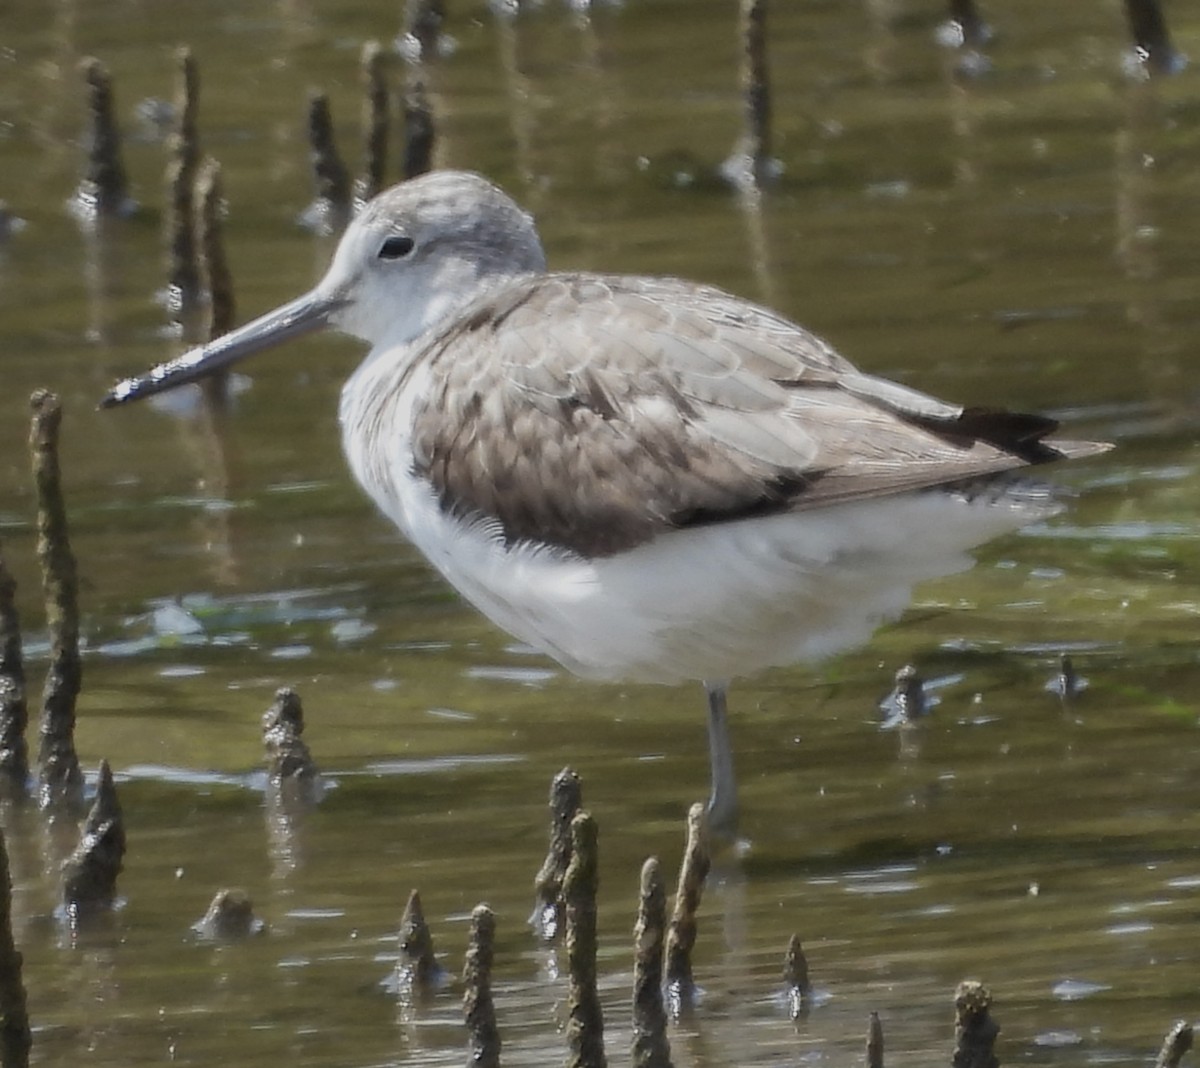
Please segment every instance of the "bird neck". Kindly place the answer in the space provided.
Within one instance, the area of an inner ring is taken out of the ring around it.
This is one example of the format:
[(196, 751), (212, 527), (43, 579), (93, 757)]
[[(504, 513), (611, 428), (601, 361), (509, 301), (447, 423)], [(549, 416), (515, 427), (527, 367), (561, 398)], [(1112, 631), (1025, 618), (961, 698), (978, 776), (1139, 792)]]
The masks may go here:
[(528, 275), (530, 271), (477, 263), (462, 259), (446, 259), (434, 270), (414, 279), (409, 289), (401, 295), (385, 292), (361, 300), (341, 314), (337, 326), (341, 331), (372, 343), (363, 366), (383, 357), (390, 363), (401, 363), (462, 314), (464, 310), (490, 292)]
[[(463, 270), (457, 272), (452, 264), (442, 264), (434, 283), (422, 294), (411, 294), (372, 322), (338, 323), (345, 332), (373, 341), (371, 347), (341, 391), (340, 417), (344, 428), (361, 427), (377, 419), (381, 407), (391, 404), (418, 370), (424, 356), (442, 333), (459, 319), (476, 302), (489, 299), (497, 290), (529, 276), (532, 272), (495, 269), (481, 271), (477, 264), (465, 265)], [(386, 308), (386, 304), (365, 302), (367, 308)]]

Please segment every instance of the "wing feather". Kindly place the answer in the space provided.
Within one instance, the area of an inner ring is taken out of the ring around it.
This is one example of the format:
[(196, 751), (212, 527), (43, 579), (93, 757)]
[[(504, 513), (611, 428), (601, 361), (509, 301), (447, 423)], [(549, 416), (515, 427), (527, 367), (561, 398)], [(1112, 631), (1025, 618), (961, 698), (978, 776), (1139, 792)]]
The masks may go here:
[(1101, 447), (1043, 440), (1057, 425), (1044, 417), (956, 407), (906, 387), (861, 373), (822, 340), (765, 309), (715, 290), (667, 279), (548, 274), (523, 280), (487, 297), (424, 351), (434, 385), (413, 414), (415, 470), (432, 483), (446, 510), (495, 522), (507, 540), (547, 542), (588, 556), (619, 552), (679, 527), (789, 509), (809, 508), (965, 480)]

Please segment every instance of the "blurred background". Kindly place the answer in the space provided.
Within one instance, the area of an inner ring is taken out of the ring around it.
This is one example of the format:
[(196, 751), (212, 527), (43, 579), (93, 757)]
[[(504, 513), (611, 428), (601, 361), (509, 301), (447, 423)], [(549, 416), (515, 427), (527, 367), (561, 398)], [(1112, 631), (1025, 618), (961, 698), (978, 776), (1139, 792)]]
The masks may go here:
[[(947, 9), (933, 0), (793, 0), (770, 8), (768, 38), (777, 178), (760, 192), (734, 189), (719, 175), (742, 130), (737, 4), (729, 0), (508, 4), (447, 0), (443, 40), (421, 63), (436, 130), (434, 164), (482, 171), (536, 214), (552, 267), (688, 276), (778, 308), (826, 337), (859, 366), (951, 400), (1050, 412), (1075, 436), (1116, 441), (1114, 452), (1051, 473), (1074, 496), (1065, 515), (980, 550), (975, 570), (921, 589), (910, 611), (863, 648), (817, 667), (775, 671), (734, 685), (731, 706), (748, 854), (722, 863), (706, 891), (695, 971), (706, 994), (697, 1017), (671, 1033), (679, 1064), (841, 1063), (860, 1055), (869, 1011), (882, 1014), (891, 1064), (949, 1056), (954, 984), (971, 975), (993, 987), (1003, 1060), (1085, 1064), (1150, 1055), (1173, 1019), (1195, 1013), (1200, 842), (1196, 632), (1200, 278), (1200, 73), (1149, 76), (1136, 62), (1123, 5), (991, 1), (982, 11), (995, 33), (979, 52), (945, 47)], [(656, 853), (674, 878), (688, 804), (706, 795), (708, 768), (701, 690), (583, 684), (494, 629), (441, 583), (354, 486), (339, 452), (336, 397), (362, 346), (338, 337), (300, 342), (246, 364), (222, 419), (185, 398), (98, 413), (106, 387), (179, 351), (163, 304), (166, 137), (180, 44), (190, 45), (200, 73), (199, 140), (224, 166), (226, 244), (241, 320), (299, 293), (321, 274), (335, 242), (297, 222), (314, 195), (305, 125), (307, 91), (325, 90), (346, 167), (362, 166), (360, 51), (377, 39), (401, 87), (403, 6), (350, 1), (11, 0), (0, 56), (0, 400), (0, 536), (24, 623), (33, 712), (47, 655), (26, 444), (30, 392), (47, 386), (64, 401), (63, 465), (86, 640), (77, 740), (85, 767), (111, 761), (130, 830), (120, 909), (103, 930), (73, 941), (51, 917), (58, 886), (35, 811), (5, 815), (37, 1063), (461, 1064), (463, 1041), (455, 990), (416, 1010), (376, 987), (395, 962), (397, 921), (410, 887), (420, 887), (439, 950), (457, 973), (472, 905), (486, 899), (498, 913), (497, 1002), (508, 1064), (544, 1064), (563, 1056), (561, 962), (527, 930), (552, 774), (572, 764), (601, 829), (601, 980), (612, 1058), (624, 1058), (638, 866)], [(260, 716), (283, 684), (302, 694), (311, 750), (332, 788), (308, 818), (280, 825), (264, 809)], [(135, 212), (88, 227), (68, 210), (85, 162), (86, 96), (78, 62), (92, 54), (109, 68)], [(219, 886), (243, 886), (270, 931), (245, 945), (197, 945), (189, 929)], [(911, 730), (881, 730), (880, 700), (910, 661), (938, 704)], [(802, 935), (821, 1003), (793, 1024), (776, 997), (790, 933)], [(1165, 11), (1179, 53), (1200, 55), (1200, 15), (1178, 2)], [(1070, 703), (1046, 689), (1066, 652), (1090, 685)], [(388, 181), (399, 177), (397, 116)]]

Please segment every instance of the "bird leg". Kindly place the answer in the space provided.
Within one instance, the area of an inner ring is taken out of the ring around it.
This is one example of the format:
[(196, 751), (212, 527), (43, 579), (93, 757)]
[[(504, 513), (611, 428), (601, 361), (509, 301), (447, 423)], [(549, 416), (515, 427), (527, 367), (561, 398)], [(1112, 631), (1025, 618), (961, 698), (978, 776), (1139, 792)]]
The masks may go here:
[(727, 682), (704, 682), (708, 703), (708, 729), (711, 767), (711, 792), (707, 810), (710, 829), (715, 835), (732, 839), (736, 837), (738, 818), (737, 792), (727, 718)]

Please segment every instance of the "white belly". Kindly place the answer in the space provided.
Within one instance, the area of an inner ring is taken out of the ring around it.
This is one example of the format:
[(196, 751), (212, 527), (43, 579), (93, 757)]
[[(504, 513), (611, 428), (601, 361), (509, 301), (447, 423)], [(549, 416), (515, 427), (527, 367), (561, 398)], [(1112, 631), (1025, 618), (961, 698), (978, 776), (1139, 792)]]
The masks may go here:
[[(864, 643), (879, 624), (898, 615), (908, 604), (914, 584), (970, 567), (969, 548), (1056, 511), (1050, 500), (966, 500), (946, 493), (931, 491), (680, 530), (625, 554), (593, 560), (529, 544), (506, 546), (497, 529), (445, 515), (428, 483), (411, 475), (407, 434), (412, 406), (405, 402), (392, 407), (388, 425), (367, 433), (343, 403), (344, 442), (351, 467), (376, 503), (453, 586), (498, 626), (550, 656), (577, 675), (595, 679), (671, 683), (692, 679), (729, 679), (769, 667), (819, 659)], [(423, 387), (417, 375), (404, 392), (411, 398)]]
[(1029, 521), (1003, 505), (971, 505), (946, 495), (933, 493), (679, 531), (622, 556), (591, 561), (520, 545), (509, 548), (485, 529), (447, 521), (425, 487), (414, 485), (405, 498), (406, 532), (449, 582), (496, 624), (554, 658), (571, 671), (587, 678), (673, 683), (687, 679), (728, 679), (774, 666), (819, 659), (864, 643), (879, 624), (898, 615), (908, 605), (914, 584), (969, 567), (968, 548)]

